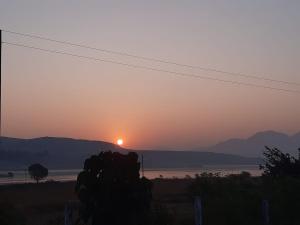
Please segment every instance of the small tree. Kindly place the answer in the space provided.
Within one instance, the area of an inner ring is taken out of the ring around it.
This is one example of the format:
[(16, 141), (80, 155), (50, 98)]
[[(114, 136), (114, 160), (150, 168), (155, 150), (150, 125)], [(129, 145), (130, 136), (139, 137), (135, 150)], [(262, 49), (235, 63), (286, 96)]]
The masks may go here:
[(28, 169), (29, 173), (32, 179), (33, 179), (38, 183), (40, 183), (38, 182), (48, 176), (48, 169), (43, 166), (40, 164), (33, 164), (28, 167)]

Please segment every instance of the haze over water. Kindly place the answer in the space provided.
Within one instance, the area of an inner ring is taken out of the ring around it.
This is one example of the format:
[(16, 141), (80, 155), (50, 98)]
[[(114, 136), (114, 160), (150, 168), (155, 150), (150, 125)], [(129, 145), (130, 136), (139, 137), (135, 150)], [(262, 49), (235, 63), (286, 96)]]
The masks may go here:
[[(145, 170), (143, 175), (149, 179), (162, 178), (187, 178), (187, 176), (191, 177), (195, 177), (195, 174), (200, 174), (204, 172), (215, 173), (219, 173), (222, 177), (231, 174), (238, 174), (243, 171), (247, 171), (253, 176), (260, 176), (261, 172), (258, 167), (258, 165), (214, 165), (216, 166), (211, 165), (209, 166), (205, 166), (201, 168), (178, 168), (172, 169), (168, 168), (146, 169)], [(78, 173), (82, 170), (76, 169), (72, 170), (50, 170), (49, 175), (45, 181), (76, 181)], [(30, 178), (27, 171), (23, 171), (19, 170), (20, 171), (0, 171), (0, 174), (7, 174), (7, 172), (14, 172), (14, 178), (0, 178), (0, 185), (10, 184), (17, 183), (21, 183), (36, 182)], [(140, 172), (140, 176), (142, 176), (142, 172)]]

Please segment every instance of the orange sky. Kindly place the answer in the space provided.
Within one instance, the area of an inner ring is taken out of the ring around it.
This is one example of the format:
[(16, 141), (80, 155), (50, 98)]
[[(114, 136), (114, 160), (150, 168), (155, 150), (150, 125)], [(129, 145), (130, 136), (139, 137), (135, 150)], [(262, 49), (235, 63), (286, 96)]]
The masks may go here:
[[(233, 85), (198, 79), (178, 77), (158, 72), (127, 68), (122, 66), (51, 54), (9, 46), (3, 46), (3, 135), (18, 137), (59, 136), (103, 140), (113, 142), (122, 136), (125, 147), (145, 149), (191, 149), (212, 144), (231, 137), (246, 137), (258, 131), (271, 130), (293, 133), (300, 131), (300, 112), (299, 95), (250, 87)], [(300, 34), (299, 14), (300, 4), (292, 3), (282, 6), (280, 2), (272, 1), (247, 3), (215, 4), (205, 1), (201, 4), (176, 2), (171, 5), (157, 2), (138, 4), (91, 3), (87, 4), (77, 1), (72, 5), (54, 1), (47, 1), (43, 4), (35, 1), (6, 1), (0, 8), (1, 27), (26, 33), (30, 33), (108, 49), (195, 65), (251, 74), (277, 79), (299, 82)], [(4, 34), (4, 40), (27, 44), (112, 60), (182, 72), (235, 80), (300, 90), (298, 86), (287, 86), (224, 75), (112, 55), (78, 48), (65, 47), (61, 45)]]

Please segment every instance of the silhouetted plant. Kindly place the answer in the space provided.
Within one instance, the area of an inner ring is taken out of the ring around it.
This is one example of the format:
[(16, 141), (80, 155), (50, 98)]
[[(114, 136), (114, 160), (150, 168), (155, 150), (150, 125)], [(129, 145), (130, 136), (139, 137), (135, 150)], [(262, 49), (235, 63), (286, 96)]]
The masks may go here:
[(209, 225), (221, 224), (226, 225), (256, 225), (260, 224), (260, 208), (261, 202), (260, 182), (257, 178), (251, 177), (249, 173), (243, 171), (241, 174), (229, 175), (225, 177), (221, 177), (218, 173), (203, 173), (198, 175), (189, 188), (189, 192), (193, 200), (196, 195), (200, 197), (202, 201), (203, 213), (203, 223)]
[(125, 155), (115, 152), (102, 152), (98, 155), (94, 155), (87, 159), (84, 164), (84, 170), (79, 173), (75, 189), (78, 197), (83, 205), (81, 213), (82, 218), (86, 223), (90, 220), (93, 225), (143, 225), (147, 224), (146, 220), (149, 215), (151, 199), (152, 199), (152, 183), (147, 179), (139, 176), (140, 165), (137, 154), (132, 152)]
[(28, 171), (32, 179), (34, 179), (38, 184), (39, 182), (39, 181), (47, 177), (48, 175), (48, 169), (43, 166), (40, 164), (33, 164), (28, 167)]
[(266, 150), (263, 153), (264, 157), (265, 165), (260, 165), (260, 169), (264, 170), (263, 174), (264, 176), (275, 177), (281, 177), (285, 176), (300, 177), (300, 161), (292, 156), (290, 154), (281, 152), (279, 149), (275, 148), (270, 148), (266, 146)]
[[(283, 172), (274, 173), (279, 175), (273, 176), (273, 174), (260, 177), (252, 177), (249, 173), (245, 172), (238, 174), (221, 177), (219, 175), (211, 173), (203, 173), (197, 176), (189, 188), (190, 197), (200, 196), (202, 201), (204, 224), (209, 225), (221, 224), (224, 225), (261, 225), (263, 221), (262, 218), (262, 200), (268, 200), (270, 207), (270, 219), (272, 225), (300, 225), (300, 218), (298, 214), (300, 206), (300, 179), (296, 172), (284, 169)], [(294, 164), (291, 167), (297, 170), (296, 164), (298, 160), (290, 160), (286, 155), (282, 155), (276, 150), (276, 155), (280, 155), (279, 159), (284, 158), (284, 164)]]

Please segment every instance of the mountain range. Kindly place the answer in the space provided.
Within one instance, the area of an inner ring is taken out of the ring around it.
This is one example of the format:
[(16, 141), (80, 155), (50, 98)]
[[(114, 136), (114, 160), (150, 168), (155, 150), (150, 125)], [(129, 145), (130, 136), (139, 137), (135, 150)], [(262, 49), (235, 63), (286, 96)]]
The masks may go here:
[(200, 148), (194, 151), (174, 151), (152, 150), (135, 150), (125, 149), (108, 142), (73, 139), (69, 138), (49, 137), (45, 137), (29, 139), (25, 139), (2, 137), (1, 141), (0, 158), (0, 169), (19, 169), (26, 168), (29, 164), (37, 162), (44, 164), (48, 167), (54, 169), (69, 169), (82, 168), (85, 159), (91, 155), (99, 152), (108, 150), (122, 152), (134, 151), (143, 156), (144, 160), (144, 164), (146, 168), (174, 168), (199, 167), (203, 165), (217, 165), (258, 164), (262, 162), (261, 158), (264, 146), (277, 147), (293, 155), (297, 155), (297, 148), (300, 147), (300, 133), (290, 136), (285, 134), (272, 131), (260, 132), (246, 139), (231, 139), (206, 148)]
[(200, 151), (218, 152), (234, 154), (251, 157), (261, 157), (266, 145), (267, 147), (275, 147), (279, 149), (283, 152), (288, 153), (294, 156), (298, 156), (298, 148), (300, 148), (300, 132), (293, 135), (289, 135), (273, 131), (265, 131), (263, 132), (259, 132), (250, 137), (246, 139), (230, 139), (226, 141), (222, 142), (210, 147), (200, 149)]

